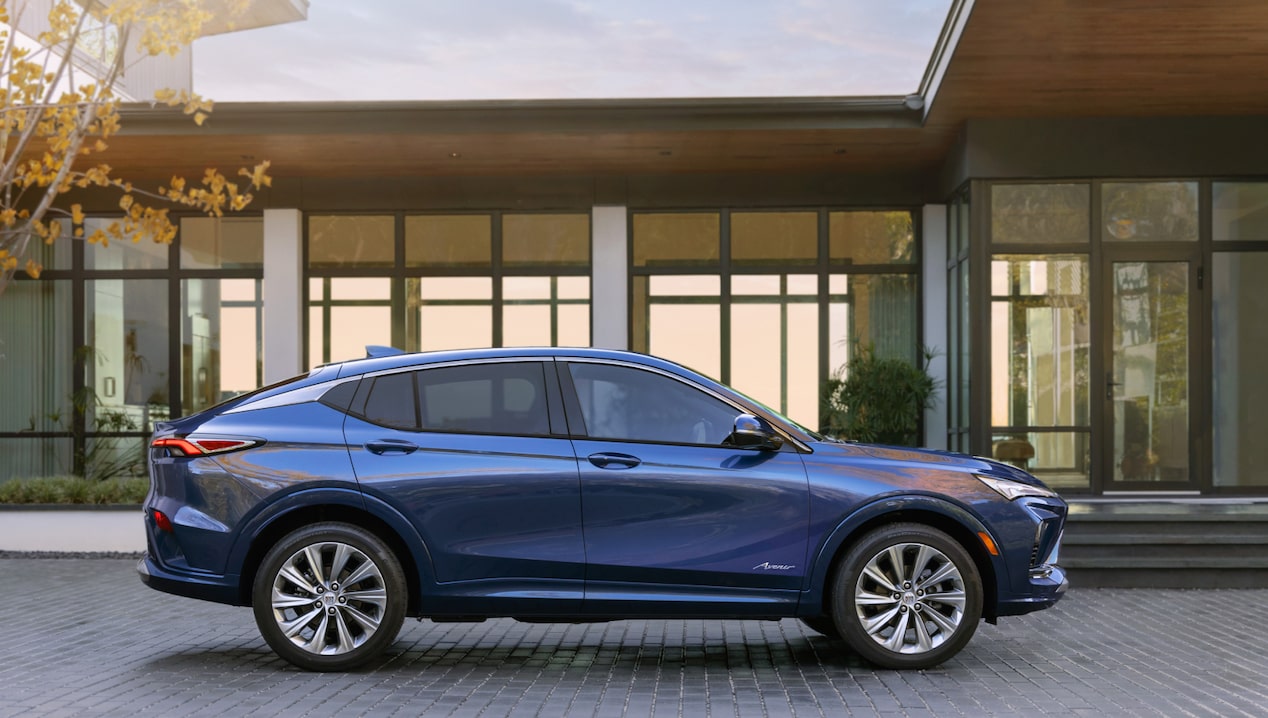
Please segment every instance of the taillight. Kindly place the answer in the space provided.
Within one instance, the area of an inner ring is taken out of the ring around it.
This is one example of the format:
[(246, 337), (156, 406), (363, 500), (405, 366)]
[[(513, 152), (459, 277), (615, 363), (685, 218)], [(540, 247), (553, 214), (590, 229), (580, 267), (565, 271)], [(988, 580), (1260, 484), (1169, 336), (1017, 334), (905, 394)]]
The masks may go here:
[(173, 533), (173, 527), (169, 518), (162, 512), (156, 509), (155, 508), (152, 512), (156, 527), (167, 533)]
[(186, 438), (174, 437), (168, 437), (156, 439), (151, 443), (151, 448), (165, 448), (174, 455), (183, 457), (208, 455), (224, 453), (248, 448), (264, 442), (254, 439), (228, 438), (216, 438), (191, 436)]

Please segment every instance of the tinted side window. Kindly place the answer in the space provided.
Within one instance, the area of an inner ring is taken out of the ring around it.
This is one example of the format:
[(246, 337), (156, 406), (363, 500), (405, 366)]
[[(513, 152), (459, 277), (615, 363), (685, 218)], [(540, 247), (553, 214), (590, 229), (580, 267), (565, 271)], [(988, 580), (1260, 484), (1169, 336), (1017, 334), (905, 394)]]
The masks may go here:
[(647, 371), (603, 364), (572, 363), (568, 365), (579, 400), (588, 435), (593, 438), (671, 443), (721, 445), (731, 435), (738, 410), (700, 390), (674, 379)]
[(430, 369), (418, 371), (418, 395), (421, 412), (421, 425), (424, 430), (515, 435), (550, 435), (550, 427), (543, 367), (540, 362), (492, 363)]
[(414, 401), (414, 385), (413, 373), (398, 373), (371, 378), (372, 385), (368, 391), (363, 412), (366, 420), (380, 425), (409, 430), (414, 430), (418, 428), (417, 408)]

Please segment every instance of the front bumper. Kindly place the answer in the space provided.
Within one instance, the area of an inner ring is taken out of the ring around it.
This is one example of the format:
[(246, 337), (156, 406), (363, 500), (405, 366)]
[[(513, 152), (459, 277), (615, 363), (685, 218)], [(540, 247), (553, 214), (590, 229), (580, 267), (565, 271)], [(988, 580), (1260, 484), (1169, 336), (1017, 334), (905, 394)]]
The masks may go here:
[(164, 568), (147, 552), (139, 561), (136, 568), (142, 582), (156, 590), (176, 595), (232, 605), (243, 605), (239, 588), (239, 577), (235, 575), (222, 576), (187, 573)]
[(1053, 605), (1064, 596), (1069, 586), (1069, 582), (1064, 569), (1054, 564), (1049, 564), (1030, 570), (1030, 589), (1025, 595), (1001, 597), (996, 606), (996, 616), (1021, 615), (1048, 608)]

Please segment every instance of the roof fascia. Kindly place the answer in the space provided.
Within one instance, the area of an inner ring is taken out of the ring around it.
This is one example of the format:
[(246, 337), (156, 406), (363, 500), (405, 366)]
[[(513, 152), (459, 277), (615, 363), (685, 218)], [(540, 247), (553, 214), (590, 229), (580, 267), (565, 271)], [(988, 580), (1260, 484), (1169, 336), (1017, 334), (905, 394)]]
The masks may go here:
[(975, 5), (975, 0), (953, 0), (948, 15), (933, 51), (931, 58), (920, 84), (917, 95), (921, 98), (923, 107), (922, 122), (928, 118), (947, 70)]
[(923, 118), (918, 108), (912, 109), (906, 97), (818, 97), (588, 100), (220, 103), (202, 128), (194, 125), (180, 110), (146, 103), (126, 104), (120, 109), (124, 135), (227, 134), (315, 134), (537, 132), (615, 132), (895, 128), (920, 128)]

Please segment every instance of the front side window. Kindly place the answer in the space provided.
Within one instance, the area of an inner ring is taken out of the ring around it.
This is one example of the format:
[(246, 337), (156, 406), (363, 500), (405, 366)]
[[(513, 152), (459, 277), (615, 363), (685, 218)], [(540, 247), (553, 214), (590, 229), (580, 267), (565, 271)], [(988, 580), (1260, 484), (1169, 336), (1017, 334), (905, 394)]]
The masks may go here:
[(731, 435), (737, 410), (723, 401), (673, 378), (633, 368), (599, 364), (573, 363), (568, 366), (580, 403), (587, 434), (591, 438), (631, 441), (709, 445), (722, 445)]

